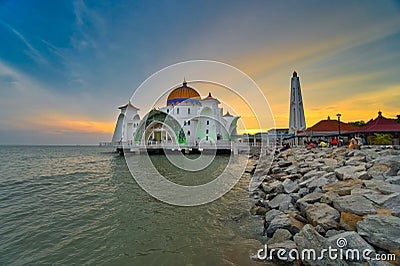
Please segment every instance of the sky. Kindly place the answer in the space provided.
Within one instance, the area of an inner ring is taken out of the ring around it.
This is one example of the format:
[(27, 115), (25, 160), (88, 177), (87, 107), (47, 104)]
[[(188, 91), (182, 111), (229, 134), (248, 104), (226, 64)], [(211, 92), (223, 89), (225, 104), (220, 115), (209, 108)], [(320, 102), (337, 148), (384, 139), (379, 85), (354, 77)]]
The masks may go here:
[(117, 107), (127, 102), (137, 87), (152, 74), (172, 64), (185, 61), (202, 59), (219, 61), (236, 67), (251, 77), (258, 85), (269, 102), (277, 127), (288, 127), (290, 79), (295, 69), (300, 77), (307, 126), (311, 126), (320, 120), (342, 114), (341, 121), (368, 120), (377, 116), (380, 109), (385, 117), (395, 117), (400, 111), (400, 1), (263, 1), (259, 0), (241, 1), (82, 1), (54, 1), (0, 0), (0, 144), (95, 144), (101, 141), (110, 141), (119, 111)]

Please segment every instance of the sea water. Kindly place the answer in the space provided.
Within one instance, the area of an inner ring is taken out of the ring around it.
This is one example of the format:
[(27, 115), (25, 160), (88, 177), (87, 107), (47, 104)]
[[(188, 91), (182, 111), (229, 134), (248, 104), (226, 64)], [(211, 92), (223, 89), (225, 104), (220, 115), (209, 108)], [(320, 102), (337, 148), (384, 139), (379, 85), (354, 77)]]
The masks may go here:
[[(248, 211), (251, 203), (248, 192), (249, 177), (243, 176), (232, 190), (216, 201), (196, 207), (182, 207), (166, 204), (152, 197), (139, 187), (130, 173), (123, 156), (107, 153), (110, 148), (76, 146), (0, 146), (0, 264), (57, 264), (160, 265), (251, 265), (250, 254), (256, 253), (261, 244), (255, 240), (258, 236), (255, 229), (261, 225), (259, 219), (250, 216)], [(195, 185), (208, 182), (219, 173), (226, 163), (227, 155), (218, 156), (214, 159), (213, 166), (197, 175), (192, 173), (189, 178), (183, 171), (174, 171), (163, 155), (153, 155), (151, 159), (162, 174), (166, 175), (169, 180), (188, 185)]]

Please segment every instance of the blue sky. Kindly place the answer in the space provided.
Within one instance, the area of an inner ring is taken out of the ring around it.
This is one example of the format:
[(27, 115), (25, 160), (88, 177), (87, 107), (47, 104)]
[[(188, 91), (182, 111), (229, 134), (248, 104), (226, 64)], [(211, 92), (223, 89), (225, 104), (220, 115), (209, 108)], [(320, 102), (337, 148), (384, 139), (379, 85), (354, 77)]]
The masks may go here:
[(153, 73), (171, 64), (192, 59), (207, 59), (220, 61), (233, 65), (251, 76), (260, 86), (269, 101), (278, 126), (287, 126), (289, 85), (291, 74), (295, 68), (300, 75), (308, 125), (341, 111), (343, 121), (370, 120), (380, 108), (386, 116), (394, 116), (399, 113), (400, 91), (400, 5), (398, 1), (84, 1), (3, 1), (0, 6), (0, 144), (86, 144), (111, 139), (112, 130), (118, 111), (116, 107), (126, 102), (137, 86)]

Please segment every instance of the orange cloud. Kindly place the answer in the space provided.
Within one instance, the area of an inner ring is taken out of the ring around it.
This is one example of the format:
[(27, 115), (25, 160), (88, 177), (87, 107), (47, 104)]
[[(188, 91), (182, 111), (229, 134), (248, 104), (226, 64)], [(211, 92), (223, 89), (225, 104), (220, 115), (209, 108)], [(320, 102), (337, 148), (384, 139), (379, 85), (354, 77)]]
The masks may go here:
[(112, 134), (115, 126), (114, 121), (107, 122), (99, 121), (94, 121), (87, 117), (76, 117), (58, 113), (45, 113), (41, 112), (41, 113), (33, 115), (29, 117), (25, 117), (19, 124), (19, 129), (34, 129), (42, 132), (48, 134), (55, 134), (78, 133), (108, 133)]

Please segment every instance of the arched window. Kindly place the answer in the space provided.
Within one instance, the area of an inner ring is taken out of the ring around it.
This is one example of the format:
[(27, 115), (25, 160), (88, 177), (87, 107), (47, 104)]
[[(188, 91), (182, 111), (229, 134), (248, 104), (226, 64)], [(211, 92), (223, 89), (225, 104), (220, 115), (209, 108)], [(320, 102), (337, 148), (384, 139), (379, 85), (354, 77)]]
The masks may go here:
[(177, 108), (177, 114), (179, 114), (179, 108)]
[(190, 130), (188, 130), (187, 133), (188, 136), (190, 136)]
[(167, 109), (167, 113), (169, 113), (169, 109)]
[(206, 123), (207, 123), (208, 126), (209, 124), (209, 120), (208, 119)]
[(190, 125), (190, 120), (188, 120), (187, 123), (187, 125), (191, 126)]
[(191, 111), (189, 107), (188, 109), (188, 115), (192, 114), (191, 113)]
[(207, 130), (206, 128), (206, 134), (210, 133), (209, 132), (208, 128)]

